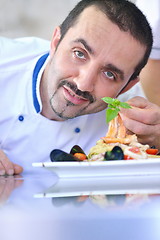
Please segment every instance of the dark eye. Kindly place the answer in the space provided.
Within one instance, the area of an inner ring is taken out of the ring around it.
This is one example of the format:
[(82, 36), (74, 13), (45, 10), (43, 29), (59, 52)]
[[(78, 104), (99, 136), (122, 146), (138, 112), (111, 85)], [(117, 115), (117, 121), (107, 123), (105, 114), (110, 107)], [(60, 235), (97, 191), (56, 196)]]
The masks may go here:
[(80, 51), (76, 50), (75, 52), (74, 50), (74, 54), (77, 55), (75, 56), (81, 59), (85, 59), (84, 53)]
[(110, 79), (115, 79), (115, 78), (114, 74), (110, 71), (106, 71), (105, 73), (104, 71), (105, 76)]

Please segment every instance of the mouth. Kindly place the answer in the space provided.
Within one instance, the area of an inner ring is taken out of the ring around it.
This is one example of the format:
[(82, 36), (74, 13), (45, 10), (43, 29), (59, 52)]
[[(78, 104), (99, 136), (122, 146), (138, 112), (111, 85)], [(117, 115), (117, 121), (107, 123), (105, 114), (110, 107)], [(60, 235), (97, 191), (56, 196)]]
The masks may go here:
[(75, 105), (79, 105), (83, 104), (87, 102), (89, 102), (89, 101), (88, 99), (78, 95), (68, 87), (67, 86), (63, 86), (63, 92), (66, 99), (70, 102)]

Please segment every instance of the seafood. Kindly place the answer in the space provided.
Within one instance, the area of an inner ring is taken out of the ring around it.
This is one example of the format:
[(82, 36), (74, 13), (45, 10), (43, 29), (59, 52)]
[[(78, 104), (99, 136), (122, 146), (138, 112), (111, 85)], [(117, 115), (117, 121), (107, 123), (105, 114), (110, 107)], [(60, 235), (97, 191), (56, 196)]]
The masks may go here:
[(127, 131), (119, 114), (118, 115), (117, 117), (110, 121), (108, 131), (105, 137), (103, 137), (97, 142), (95, 146), (91, 148), (88, 157), (90, 161), (96, 161), (96, 160), (104, 158), (106, 152), (108, 151), (112, 151), (112, 149), (116, 146), (120, 147), (123, 151), (124, 157), (123, 159), (140, 159), (148, 158), (148, 153), (147, 155), (146, 150), (150, 148), (148, 144), (144, 145), (138, 142), (137, 136), (134, 134), (131, 135), (127, 134)]
[(60, 162), (67, 161), (79, 161), (79, 159), (78, 159), (74, 156), (71, 154), (69, 154), (59, 149), (54, 149), (50, 154), (50, 158), (52, 162), (62, 161)]
[[(127, 134), (127, 131), (119, 114), (115, 117), (115, 118), (110, 121), (108, 131), (106, 134), (106, 136), (97, 141), (96, 145), (91, 148), (88, 155), (84, 153), (83, 149), (79, 146), (75, 145), (71, 148), (70, 153), (67, 153), (61, 150), (57, 149), (53, 150), (50, 155), (51, 161), (99, 161), (118, 160), (141, 159), (146, 159), (152, 155), (148, 155), (148, 151), (152, 150), (148, 144), (144, 145), (138, 142), (137, 136), (134, 134)], [(155, 155), (157, 151), (158, 153), (158, 149), (154, 149)]]

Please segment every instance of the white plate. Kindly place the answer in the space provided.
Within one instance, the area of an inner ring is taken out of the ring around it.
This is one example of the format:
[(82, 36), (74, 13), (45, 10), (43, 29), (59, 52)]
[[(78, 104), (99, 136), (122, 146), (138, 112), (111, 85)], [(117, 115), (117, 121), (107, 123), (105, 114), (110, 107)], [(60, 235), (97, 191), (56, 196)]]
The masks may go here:
[(156, 158), (149, 158), (151, 159), (127, 160), (106, 161), (96, 162), (51, 162), (35, 163), (31, 164), (35, 167), (42, 167), (55, 173), (58, 177), (63, 178), (92, 177), (96, 177), (117, 176), (130, 176), (151, 175), (155, 175), (160, 174), (160, 159)]
[(134, 194), (160, 194), (160, 175), (150, 175), (148, 176), (125, 176), (115, 177), (89, 178), (62, 178), (60, 179), (54, 184), (43, 192), (34, 194), (34, 197), (39, 198), (49, 198), (78, 196), (82, 196), (105, 195), (111, 195)]

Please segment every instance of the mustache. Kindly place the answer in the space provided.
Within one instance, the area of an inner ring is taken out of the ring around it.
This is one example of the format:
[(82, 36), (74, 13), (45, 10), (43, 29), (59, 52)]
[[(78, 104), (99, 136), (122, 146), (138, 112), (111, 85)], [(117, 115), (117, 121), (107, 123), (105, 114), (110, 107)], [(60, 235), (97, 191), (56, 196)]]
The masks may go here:
[(75, 84), (71, 83), (66, 80), (62, 80), (59, 85), (58, 88), (63, 87), (61, 86), (66, 86), (70, 88), (74, 93), (80, 97), (82, 97), (86, 99), (91, 103), (92, 103), (96, 100), (95, 99), (88, 91), (83, 91), (79, 90)]

